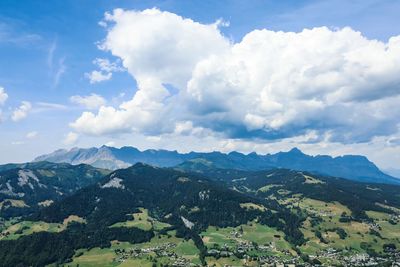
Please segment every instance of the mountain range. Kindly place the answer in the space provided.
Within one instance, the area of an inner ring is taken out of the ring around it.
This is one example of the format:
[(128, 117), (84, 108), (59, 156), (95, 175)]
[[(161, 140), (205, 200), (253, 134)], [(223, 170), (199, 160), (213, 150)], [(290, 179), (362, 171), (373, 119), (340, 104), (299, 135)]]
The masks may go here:
[(213, 167), (211, 168), (251, 171), (264, 170), (278, 168), (282, 168), (302, 171), (306, 171), (318, 174), (340, 177), (357, 181), (373, 183), (400, 184), (400, 180), (384, 173), (372, 162), (368, 160), (365, 156), (353, 155), (348, 155), (333, 157), (326, 155), (309, 156), (305, 154), (297, 148), (294, 148), (289, 151), (272, 154), (261, 155), (256, 153), (245, 154), (234, 151), (227, 154), (219, 152), (199, 153), (201, 152), (180, 153), (176, 151), (160, 150), (156, 150), (152, 149), (141, 151), (136, 148), (127, 146), (118, 148), (103, 146), (98, 148), (74, 148), (70, 150), (61, 149), (49, 154), (43, 155), (38, 157), (33, 161), (47, 161), (56, 163), (83, 164), (88, 164), (98, 168), (102, 168), (114, 170), (128, 167), (136, 163), (140, 162), (160, 167), (176, 167), (187, 170), (194, 169), (196, 170)]
[[(304, 266), (343, 266), (351, 260), (354, 266), (378, 262), (388, 267), (400, 257), (396, 249), (400, 246), (400, 185), (389, 184), (393, 178), (384, 174), (367, 158), (360, 156), (346, 156), (333, 158), (328, 156), (309, 156), (296, 149), (271, 155), (245, 154), (234, 152), (227, 154), (218, 152), (181, 154), (175, 151), (155, 150), (140, 151), (132, 147), (116, 148), (104, 146), (99, 148), (60, 150), (49, 156), (42, 156), (29, 163), (0, 165), (0, 266), (202, 266), (251, 266), (289, 264)], [(84, 162), (99, 166), (121, 164), (125, 167), (111, 171), (80, 163)], [(334, 170), (336, 175), (320, 173)], [(339, 174), (346, 174), (348, 179), (338, 178)], [(148, 163), (133, 163), (141, 160)], [(61, 161), (56, 163), (42, 160)]]

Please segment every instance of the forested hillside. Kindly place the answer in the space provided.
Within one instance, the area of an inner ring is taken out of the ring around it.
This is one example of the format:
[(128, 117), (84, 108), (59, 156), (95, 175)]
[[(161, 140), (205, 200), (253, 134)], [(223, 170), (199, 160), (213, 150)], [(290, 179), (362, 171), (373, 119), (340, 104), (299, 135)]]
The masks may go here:
[(64, 163), (36, 162), (35, 163), (19, 164), (9, 164), (0, 166), (0, 209), (1, 213), (0, 217), (5, 218), (26, 215), (39, 209), (45, 207), (58, 200), (73, 193), (82, 188), (96, 182), (110, 172), (108, 170), (98, 169), (91, 166), (82, 164), (78, 165), (72, 165)]
[[(83, 264), (91, 254), (102, 259), (101, 253), (107, 253), (114, 263), (152, 262), (159, 265), (177, 263), (199, 265), (213, 263), (238, 261), (241, 265), (249, 256), (254, 264), (264, 262), (295, 262), (299, 264), (309, 264), (313, 262), (328, 262), (328, 257), (323, 253), (316, 258), (310, 259), (318, 251), (335, 250), (335, 260), (340, 263), (344, 258), (365, 253), (374, 260), (378, 255), (389, 261), (395, 256), (387, 248), (400, 246), (400, 236), (387, 233), (398, 230), (400, 204), (397, 186), (359, 183), (343, 179), (283, 169), (252, 172), (209, 168), (201, 173), (154, 167), (139, 163), (129, 168), (116, 170), (95, 183), (79, 190), (75, 193), (51, 204), (26, 217), (5, 222), (0, 240), (0, 261), (3, 266), (17, 266), (18, 262), (24, 265), (41, 266), (53, 263), (64, 263), (72, 260), (74, 264)], [(167, 253), (174, 255), (173, 260), (166, 258)], [(191, 246), (183, 251), (182, 246)]]

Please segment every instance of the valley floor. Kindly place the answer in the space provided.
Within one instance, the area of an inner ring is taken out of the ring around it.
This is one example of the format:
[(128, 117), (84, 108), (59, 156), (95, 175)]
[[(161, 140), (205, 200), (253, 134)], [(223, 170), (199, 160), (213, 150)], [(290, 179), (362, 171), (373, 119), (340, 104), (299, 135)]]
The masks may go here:
[[(369, 217), (374, 218), (374, 222), (340, 222), (341, 216), (349, 210), (339, 203), (327, 203), (320, 201), (306, 198), (300, 199), (293, 198), (286, 200), (288, 205), (297, 205), (311, 215), (304, 223), (302, 230), (307, 240), (305, 244), (297, 249), (285, 240), (285, 233), (254, 221), (235, 227), (220, 228), (211, 226), (200, 235), (207, 248), (207, 254), (205, 258), (208, 266), (296, 266), (300, 264), (304, 266), (320, 265), (325, 266), (387, 266), (393, 262), (400, 262), (400, 253), (387, 247), (384, 252), (384, 244), (394, 244), (399, 246), (400, 225), (389, 223), (393, 215), (376, 212), (368, 212)], [(175, 231), (169, 231), (162, 234), (158, 232), (168, 226), (151, 218), (146, 209), (141, 209), (140, 213), (133, 214), (133, 220), (115, 224), (110, 227), (137, 227), (145, 230), (154, 229), (155, 235), (150, 242), (138, 244), (131, 244), (127, 242), (112, 241), (110, 247), (106, 248), (81, 249), (76, 252), (71, 262), (64, 265), (65, 267), (124, 266), (201, 266), (199, 251), (191, 239), (187, 240), (175, 237)], [(337, 229), (343, 229), (347, 236), (342, 236), (337, 233)], [(375, 256), (368, 254), (370, 249), (380, 253)], [(374, 228), (378, 234), (370, 232)], [(312, 220), (319, 217), (318, 223)], [(386, 256), (382, 258), (383, 252)]]

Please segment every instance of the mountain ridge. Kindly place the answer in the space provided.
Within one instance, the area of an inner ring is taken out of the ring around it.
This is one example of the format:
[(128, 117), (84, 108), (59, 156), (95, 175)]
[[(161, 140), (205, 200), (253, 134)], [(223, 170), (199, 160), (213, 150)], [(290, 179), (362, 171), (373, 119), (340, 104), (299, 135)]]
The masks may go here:
[(33, 212), (77, 191), (82, 188), (94, 183), (105, 175), (110, 171), (95, 168), (89, 165), (80, 164), (78, 165), (72, 165), (65, 163), (35, 162), (34, 163), (12, 164), (0, 165), (0, 218), (4, 218), (24, 215)]
[(195, 160), (202, 159), (217, 168), (226, 169), (233, 169), (250, 171), (263, 170), (277, 168), (283, 168), (303, 171), (307, 171), (319, 174), (345, 178), (358, 181), (377, 183), (400, 184), (400, 180), (384, 173), (372, 162), (368, 160), (365, 156), (355, 155), (346, 155), (334, 157), (326, 155), (320, 155), (312, 156), (305, 154), (298, 148), (294, 148), (286, 152), (280, 152), (273, 154), (269, 154), (261, 155), (254, 152), (246, 154), (235, 151), (228, 153), (224, 153), (216, 151), (210, 152), (198, 152), (180, 153), (176, 151), (148, 149), (141, 151), (134, 147), (125, 146), (120, 148), (106, 146), (102, 146), (98, 148), (94, 147), (90, 148), (73, 148), (70, 150), (56, 150), (55, 152), (37, 157), (33, 161), (48, 161), (58, 163), (64, 162), (74, 165), (84, 163), (100, 168), (114, 169), (125, 168), (139, 162), (161, 167), (174, 167)]

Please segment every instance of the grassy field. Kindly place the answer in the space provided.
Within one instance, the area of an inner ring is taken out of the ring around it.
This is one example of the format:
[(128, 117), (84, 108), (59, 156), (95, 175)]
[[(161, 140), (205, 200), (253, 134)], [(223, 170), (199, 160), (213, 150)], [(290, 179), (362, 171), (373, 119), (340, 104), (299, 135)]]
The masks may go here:
[(274, 187), (282, 187), (282, 185), (272, 184), (268, 185), (262, 187), (257, 190), (258, 191), (264, 192), (268, 192), (270, 190)]
[[(334, 248), (340, 250), (346, 250), (350, 253), (366, 252), (364, 243), (368, 244), (368, 249), (372, 249), (378, 252), (382, 252), (384, 244), (393, 243), (400, 247), (400, 224), (391, 214), (367, 210), (367, 214), (374, 222), (360, 221), (339, 222), (343, 214), (351, 215), (351, 211), (345, 206), (337, 202), (325, 202), (296, 195), (284, 200), (287, 206), (299, 208), (308, 216), (304, 222), (301, 229), (307, 241), (299, 249), (304, 253), (310, 255), (316, 255), (328, 248)], [(114, 251), (117, 249), (150, 248), (169, 243), (176, 244), (166, 250), (196, 264), (200, 264), (199, 252), (192, 240), (186, 240), (176, 237), (174, 231), (170, 231), (166, 234), (159, 234), (159, 230), (169, 226), (152, 218), (146, 209), (141, 208), (139, 213), (132, 214), (132, 220), (116, 223), (110, 227), (136, 227), (146, 230), (151, 230), (155, 231), (155, 237), (149, 242), (138, 244), (131, 244), (126, 242), (112, 241), (110, 248), (94, 248), (90, 250), (77, 250), (72, 262), (64, 265), (85, 267), (100, 266), (110, 267), (119, 266), (151, 266), (170, 265), (174, 262), (165, 256), (159, 257), (153, 252), (146, 253), (137, 258), (129, 257), (121, 262), (117, 260), (119, 255)], [(232, 251), (242, 242), (253, 242), (260, 246), (268, 246), (267, 250), (252, 249), (247, 255), (275, 255), (286, 259), (297, 254), (285, 239), (285, 234), (277, 229), (262, 225), (256, 221), (252, 222), (235, 227), (220, 228), (211, 226), (200, 234), (204, 243), (208, 249), (227, 247)], [(7, 238), (11, 239), (38, 231), (47, 231), (54, 232), (61, 231), (66, 228), (69, 222), (74, 221), (85, 223), (83, 219), (76, 216), (70, 216), (61, 224), (52, 224), (41, 222), (23, 222), (11, 224), (6, 227), (10, 234)], [(209, 266), (223, 266), (227, 265), (234, 266), (257, 266), (256, 262), (247, 262), (234, 256), (217, 258), (205, 257)], [(266, 209), (262, 206), (252, 203), (242, 203), (241, 207), (245, 209)], [(326, 266), (333, 266), (339, 264), (326, 256), (326, 258), (319, 258)], [(375, 228), (378, 234), (370, 231)], [(319, 232), (321, 237), (315, 234)]]
[(7, 225), (7, 228), (1, 232), (0, 240), (13, 240), (17, 239), (22, 236), (31, 234), (33, 233), (45, 231), (50, 232), (60, 232), (66, 229), (69, 223), (74, 221), (76, 222), (83, 223), (87, 222), (85, 220), (75, 215), (72, 215), (65, 219), (64, 219), (63, 223), (49, 223), (41, 221), (33, 222), (34, 221), (29, 221), (15, 222), (11, 224)]
[(135, 227), (143, 230), (148, 231), (152, 229), (156, 231), (158, 231), (170, 226), (169, 224), (158, 221), (150, 217), (147, 209), (141, 208), (139, 208), (140, 212), (132, 214), (132, 220), (128, 220), (124, 222), (120, 222), (116, 223), (109, 227)]
[(153, 262), (152, 259), (156, 258), (156, 264), (158, 265), (162, 264), (167, 265), (167, 264), (171, 265), (172, 263), (170, 259), (166, 257), (157, 257), (155, 253), (149, 253), (138, 258), (129, 258), (122, 262), (115, 261), (118, 257), (114, 249), (123, 249), (127, 250), (131, 248), (148, 248), (167, 243), (171, 243), (176, 244), (176, 247), (169, 249), (178, 255), (189, 260), (193, 263), (200, 264), (199, 256), (199, 252), (192, 240), (184, 240), (175, 236), (175, 231), (171, 231), (166, 235), (157, 235), (149, 242), (138, 244), (131, 244), (127, 242), (112, 241), (110, 248), (94, 248), (90, 250), (77, 250), (72, 262), (64, 265), (65, 266), (71, 266), (89, 267), (100, 266), (104, 267), (125, 266), (152, 266)]
[(149, 220), (148, 210), (140, 208), (140, 212), (132, 214), (132, 220), (128, 220), (124, 222), (120, 222), (116, 223), (109, 227), (135, 227), (144, 230), (149, 231), (152, 227), (152, 225), (150, 219)]
[(12, 207), (16, 207), (20, 208), (29, 207), (23, 200), (7, 199), (3, 200), (5, 201), (0, 202), (0, 211), (3, 207), (3, 206), (7, 205), (7, 204), (11, 206)]
[(307, 198), (303, 198), (298, 201), (298, 206), (303, 209), (310, 213), (316, 213), (324, 217), (331, 215), (335, 216), (339, 216), (344, 212), (350, 215), (351, 211), (345, 206), (337, 202), (335, 202), (329, 203), (313, 199)]
[[(318, 217), (322, 221), (313, 226), (310, 217), (304, 222), (301, 230), (308, 242), (300, 248), (304, 253), (311, 254), (315, 254), (330, 247), (341, 250), (345, 249), (361, 252), (365, 251), (362, 247), (363, 242), (369, 244), (369, 247), (377, 252), (383, 252), (383, 244), (392, 243), (400, 245), (400, 224), (393, 225), (389, 223), (390, 215), (385, 213), (380, 212), (368, 211), (367, 214), (380, 228), (376, 229), (380, 236), (375, 235), (371, 233), (373, 225), (366, 222), (358, 222), (354, 221), (348, 222), (339, 222), (342, 213), (351, 214), (350, 210), (346, 207), (336, 202), (328, 203), (312, 199), (303, 198), (297, 200), (297, 206), (314, 217)], [(344, 239), (339, 236), (336, 229), (343, 229), (347, 235)], [(323, 242), (315, 235), (318, 230), (325, 242)]]
[(253, 267), (257, 267), (261, 265), (256, 261), (252, 261), (251, 259), (238, 259), (237, 257), (231, 256), (232, 257), (222, 258), (216, 259), (212, 257), (206, 257), (206, 259), (208, 266), (225, 267), (225, 266), (240, 267), (244, 266)]
[(236, 257), (232, 256), (232, 257), (225, 258), (221, 258), (217, 259), (213, 257), (206, 257), (206, 261), (208, 264), (208, 266), (214, 266), (218, 267), (231, 266), (235, 267), (244, 266), (245, 262), (245, 260), (239, 259)]
[(72, 262), (65, 265), (66, 266), (94, 267), (97, 266), (109, 267), (118, 266), (118, 263), (114, 261), (116, 255), (113, 246), (109, 248), (94, 248), (90, 250), (78, 250)]
[[(367, 211), (367, 215), (371, 218), (373, 218), (375, 223), (377, 223), (381, 228), (380, 233), (382, 237), (386, 239), (393, 240), (394, 243), (399, 243), (400, 245), (400, 222), (397, 220), (392, 220), (392, 223), (390, 223), (391, 219), (391, 217), (389, 214), (381, 212), (369, 211)], [(397, 224), (393, 224), (394, 221)]]
[[(154, 264), (150, 261), (146, 259), (129, 259), (124, 262), (118, 265), (120, 267), (130, 267), (135, 266), (148, 267), (152, 267), (153, 265)], [(164, 262), (161, 258), (160, 261), (160, 262)]]
[(252, 203), (240, 203), (240, 207), (246, 209), (250, 209), (251, 211), (251, 209), (255, 210), (256, 209), (261, 211), (265, 211), (267, 209), (263, 206), (258, 204)]
[(303, 183), (310, 184), (322, 184), (326, 183), (322, 181), (311, 176), (305, 175), (303, 174), (304, 179), (305, 177), (305, 182)]
[[(204, 243), (208, 248), (212, 248), (216, 246), (221, 247), (226, 246), (230, 248), (234, 248), (241, 242), (254, 242), (260, 245), (264, 245), (266, 246), (271, 245), (275, 248), (270, 252), (280, 255), (282, 251), (286, 250), (291, 251), (294, 255), (294, 251), (291, 249), (291, 245), (284, 239), (285, 235), (284, 233), (275, 229), (258, 223), (253, 221), (246, 224), (241, 225), (237, 227), (217, 228), (212, 226), (208, 227), (206, 231), (201, 233), (202, 238)], [(234, 232), (241, 234), (235, 236)]]
[(55, 202), (52, 200), (44, 200), (46, 201), (38, 202), (39, 207), (40, 206), (45, 207), (49, 206)]

